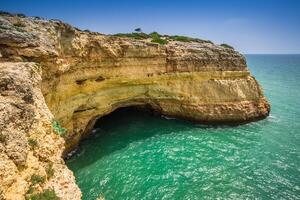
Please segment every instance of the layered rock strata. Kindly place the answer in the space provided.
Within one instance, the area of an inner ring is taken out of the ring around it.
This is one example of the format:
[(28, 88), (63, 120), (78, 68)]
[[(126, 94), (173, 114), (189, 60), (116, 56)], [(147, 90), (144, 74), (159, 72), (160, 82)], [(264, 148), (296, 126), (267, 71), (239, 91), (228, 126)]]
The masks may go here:
[[(81, 195), (72, 174), (63, 163), (62, 156), (65, 147), (67, 152), (75, 148), (79, 141), (87, 134), (97, 118), (108, 114), (117, 108), (140, 105), (147, 105), (161, 114), (182, 118), (202, 123), (227, 124), (235, 124), (248, 122), (264, 118), (269, 114), (270, 107), (258, 83), (248, 70), (244, 57), (236, 51), (230, 48), (226, 48), (206, 41), (180, 42), (165, 38), (170, 41), (165, 45), (156, 44), (147, 39), (143, 40), (138, 40), (94, 33), (79, 30), (57, 20), (45, 20), (37, 18), (27, 18), (6, 14), (1, 14), (0, 22), (0, 131), (3, 138), (0, 142), (0, 193), (3, 199), (23, 199), (30, 186), (30, 177), (36, 173), (46, 177), (46, 181), (35, 186), (36, 190), (42, 191), (47, 188), (53, 188), (58, 196), (64, 199), (80, 199)], [(59, 122), (67, 131), (63, 138), (55, 133), (53, 126), (54, 119)], [(47, 178), (47, 165), (53, 165), (54, 175)], [(33, 139), (38, 143), (34, 148), (30, 145)]]

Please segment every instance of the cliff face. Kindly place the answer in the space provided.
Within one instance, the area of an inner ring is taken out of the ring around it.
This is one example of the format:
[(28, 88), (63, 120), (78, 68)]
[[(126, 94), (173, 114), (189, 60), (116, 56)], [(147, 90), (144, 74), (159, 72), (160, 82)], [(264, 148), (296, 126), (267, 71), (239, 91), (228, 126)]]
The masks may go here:
[[(80, 199), (80, 192), (75, 183), (72, 174), (65, 166), (61, 157), (64, 144), (64, 140), (54, 132), (51, 124), (55, 118), (68, 130), (64, 138), (67, 151), (73, 149), (92, 126), (97, 118), (107, 114), (120, 107), (136, 105), (146, 105), (163, 114), (205, 123), (243, 123), (263, 118), (268, 115), (270, 108), (255, 78), (251, 76), (243, 56), (232, 49), (219, 46), (206, 41), (180, 42), (169, 39), (169, 43), (165, 45), (156, 44), (147, 39), (143, 40), (137, 40), (81, 31), (59, 21), (33, 18), (22, 18), (3, 14), (0, 18), (0, 90), (1, 94), (0, 121), (0, 130), (6, 140), (0, 143), (0, 169), (0, 192), (6, 199), (22, 199), (30, 184), (28, 177), (37, 171), (44, 174), (47, 164), (53, 163), (55, 174), (44, 183), (39, 184), (40, 191), (46, 188), (54, 188), (55, 192), (64, 199)], [(39, 145), (31, 149), (27, 141), (31, 138), (35, 138)], [(18, 198), (10, 198), (18, 194)], [(17, 178), (20, 182), (14, 182)], [(33, 163), (39, 165), (34, 167)]]

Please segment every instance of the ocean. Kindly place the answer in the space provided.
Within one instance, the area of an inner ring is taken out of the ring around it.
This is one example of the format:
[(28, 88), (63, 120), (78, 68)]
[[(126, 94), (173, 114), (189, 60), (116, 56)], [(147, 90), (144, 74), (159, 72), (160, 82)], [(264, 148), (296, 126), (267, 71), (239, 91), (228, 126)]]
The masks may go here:
[(251, 72), (260, 83), (271, 106), (271, 112), (269, 117), (260, 121), (238, 126), (209, 126), (196, 124), (185, 121), (156, 116), (143, 112), (127, 109), (119, 110), (101, 119), (97, 124), (89, 137), (81, 142), (78, 152), (66, 162), (68, 166), (74, 173), (77, 183), (82, 191), (84, 200), (94, 200), (100, 196), (108, 200), (130, 199), (145, 200), (163, 199), (167, 200), (226, 199), (300, 199), (300, 55), (245, 55)]

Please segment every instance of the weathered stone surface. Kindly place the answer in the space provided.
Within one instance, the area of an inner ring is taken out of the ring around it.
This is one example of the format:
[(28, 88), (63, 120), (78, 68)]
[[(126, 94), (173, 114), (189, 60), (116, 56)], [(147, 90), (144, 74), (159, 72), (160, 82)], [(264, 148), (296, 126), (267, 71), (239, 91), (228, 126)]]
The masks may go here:
[[(30, 178), (33, 174), (37, 174), (47, 177), (47, 182), (38, 185), (38, 191), (48, 188), (54, 188), (58, 196), (64, 199), (80, 199), (81, 194), (75, 182), (72, 172), (67, 169), (61, 157), (64, 146), (64, 140), (59, 136), (53, 132), (51, 124), (52, 115), (45, 102), (41, 90), (41, 71), (37, 64), (28, 62), (1, 62), (0, 65), (0, 162), (0, 199), (19, 200), (23, 199), (31, 184)], [(49, 163), (53, 165), (54, 174), (51, 178), (46, 176), (46, 167)], [(29, 143), (30, 139), (38, 142), (34, 148)]]
[[(269, 114), (270, 107), (264, 96), (260, 87), (255, 78), (251, 76), (243, 56), (232, 49), (219, 46), (206, 41), (182, 42), (170, 40), (166, 46), (152, 43), (148, 40), (137, 40), (81, 31), (59, 21), (30, 18), (23, 18), (7, 15), (0, 15), (0, 131), (4, 138), (0, 143), (0, 195), (7, 199), (22, 199), (30, 184), (29, 178), (33, 173), (45, 174), (45, 166), (52, 162), (56, 173), (45, 183), (40, 185), (39, 190), (47, 188), (54, 188), (56, 194), (64, 199), (80, 199), (81, 194), (75, 183), (74, 177), (64, 164), (61, 156), (65, 146), (67, 152), (75, 147), (82, 137), (86, 134), (97, 118), (107, 114), (120, 107), (136, 105), (148, 105), (161, 114), (173, 116), (203, 123), (243, 123), (264, 118)], [(63, 139), (54, 133), (51, 124), (54, 117), (68, 130), (65, 139), (65, 145)], [(28, 144), (28, 138), (37, 140), (38, 144), (37, 148), (31, 148)]]

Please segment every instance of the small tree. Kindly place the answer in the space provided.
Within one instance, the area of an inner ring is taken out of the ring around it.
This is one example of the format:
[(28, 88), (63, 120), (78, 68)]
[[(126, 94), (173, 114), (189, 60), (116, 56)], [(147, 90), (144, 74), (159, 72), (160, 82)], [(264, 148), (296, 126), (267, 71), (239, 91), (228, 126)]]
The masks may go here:
[(136, 32), (142, 32), (142, 29), (141, 28), (137, 28), (133, 30)]

